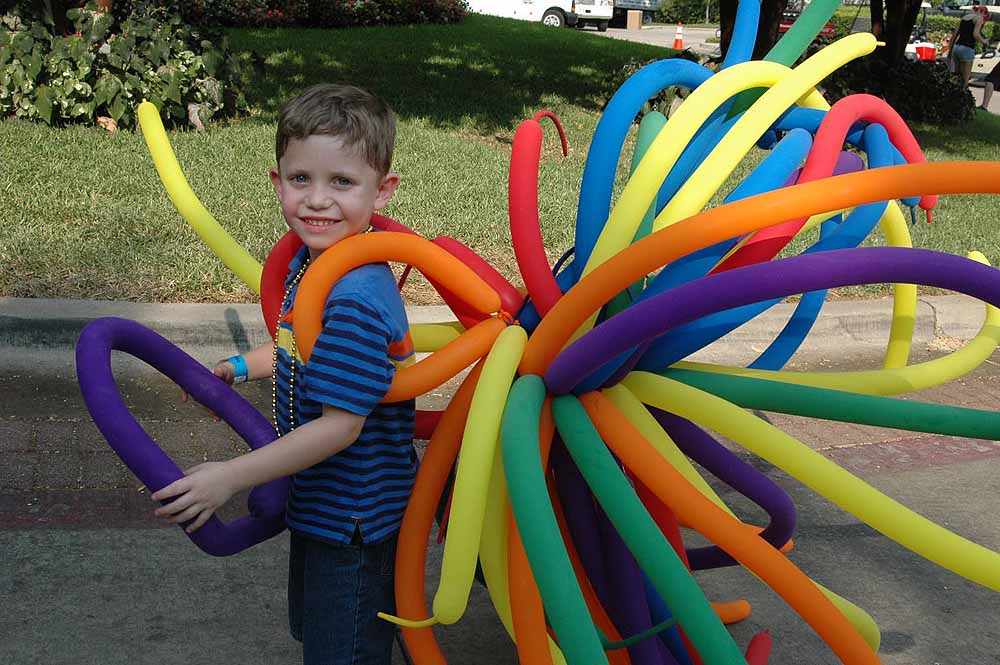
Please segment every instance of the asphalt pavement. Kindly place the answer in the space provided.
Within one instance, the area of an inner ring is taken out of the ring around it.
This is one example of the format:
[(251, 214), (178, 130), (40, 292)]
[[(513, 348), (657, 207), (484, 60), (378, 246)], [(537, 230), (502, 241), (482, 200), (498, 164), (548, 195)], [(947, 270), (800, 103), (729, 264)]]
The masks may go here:
[[(169, 305), (0, 298), (0, 449), (5, 459), (0, 485), (0, 663), (12, 665), (215, 663), (221, 665), (299, 663), (299, 646), (287, 635), (285, 613), (287, 533), (232, 557), (216, 559), (199, 552), (178, 529), (156, 523), (147, 493), (121, 464), (91, 423), (76, 386), (74, 347), (80, 328), (97, 317), (118, 316), (138, 321), (164, 335), (205, 364), (268, 339), (255, 305)], [(1000, 596), (914, 554), (848, 514), (777, 467), (726, 442), (790, 493), (798, 510), (798, 524), (791, 559), (815, 579), (865, 608), (882, 629), (881, 659), (891, 665), (1000, 664)], [(909, 508), (988, 549), (1000, 550), (995, 504), (1000, 491), (1000, 442), (886, 429), (767, 413), (759, 415)], [(141, 362), (116, 354), (114, 365), (119, 388), (137, 420), (182, 467), (207, 459), (225, 459), (245, 450), (245, 444), (198, 406), (180, 402), (178, 388)], [(807, 342), (789, 366), (797, 371), (877, 369), (888, 337), (891, 301), (829, 301)], [(741, 568), (696, 573), (711, 600), (749, 599), (754, 609), (749, 619), (729, 627), (738, 644), (745, 646), (754, 632), (768, 628), (776, 644), (771, 664), (839, 662), (818, 636), (771, 591)], [(517, 663), (515, 649), (496, 618), (484, 589), (476, 584), (464, 619), (436, 631), (449, 663), (495, 665)], [(983, 322), (984, 306), (963, 296), (933, 296), (919, 299), (911, 362), (921, 362), (955, 351), (975, 336)], [(996, 353), (960, 380), (912, 394), (910, 398), (997, 411), (1000, 404), (1000, 353)], [(698, 360), (743, 365), (761, 351), (787, 320), (791, 305), (780, 305), (697, 355)], [(713, 483), (741, 518), (763, 524), (767, 515), (725, 486)], [(442, 551), (432, 534), (427, 571), (428, 599), (435, 592)], [(242, 392), (266, 414), (271, 407), (267, 386), (243, 385)], [(441, 408), (455, 387), (453, 381), (420, 400), (424, 408)], [(411, 308), (411, 322), (448, 319), (445, 308)], [(223, 516), (241, 514), (241, 501), (234, 501)], [(406, 662), (396, 648), (393, 663)], [(1000, 567), (986, 573), (1000, 579)]]

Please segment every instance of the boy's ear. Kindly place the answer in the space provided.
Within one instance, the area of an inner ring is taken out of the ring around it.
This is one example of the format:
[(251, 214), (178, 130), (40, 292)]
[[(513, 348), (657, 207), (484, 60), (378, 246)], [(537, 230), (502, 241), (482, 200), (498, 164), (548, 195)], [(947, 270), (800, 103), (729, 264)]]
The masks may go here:
[(398, 173), (390, 172), (385, 175), (380, 182), (375, 201), (374, 210), (380, 210), (388, 204), (400, 183), (400, 177)]
[(271, 168), (269, 171), (269, 176), (276, 193), (280, 201), (281, 198), (281, 191), (280, 186), (281, 182), (281, 178), (278, 168)]

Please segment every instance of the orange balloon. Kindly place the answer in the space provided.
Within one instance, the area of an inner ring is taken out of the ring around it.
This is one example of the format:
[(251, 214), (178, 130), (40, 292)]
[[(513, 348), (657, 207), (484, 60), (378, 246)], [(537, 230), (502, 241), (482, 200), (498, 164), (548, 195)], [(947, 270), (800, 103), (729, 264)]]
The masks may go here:
[(700, 213), (643, 238), (596, 268), (565, 294), (539, 324), (529, 340), (519, 367), (519, 373), (541, 375), (577, 329), (602, 306), (632, 283), (674, 260), (719, 242), (783, 222), (829, 211), (850, 208), (869, 203), (926, 194), (1000, 193), (1000, 162), (970, 162), (913, 163), (832, 177), (784, 188), (731, 203)]
[(876, 664), (881, 662), (857, 630), (807, 576), (772, 546), (752, 533), (742, 522), (726, 513), (703, 495), (666, 461), (609, 399), (595, 391), (579, 397), (602, 438), (615, 455), (665, 503), (707, 538), (718, 545), (766, 583), (803, 617), (843, 662), (853, 665)]
[[(297, 347), (304, 362), (308, 362), (315, 343), (322, 329), (322, 317), (328, 295), (334, 284), (351, 270), (361, 265), (389, 261), (397, 261), (413, 265), (430, 278), (443, 285), (477, 311), (486, 314), (501, 313), (500, 296), (472, 270), (444, 249), (419, 236), (394, 232), (381, 232), (376, 234), (364, 234), (344, 239), (322, 254), (307, 270), (302, 279), (296, 299), (293, 325)], [(443, 383), (487, 353), (493, 341), (506, 324), (501, 319), (485, 320), (421, 362), (397, 371), (390, 389), (383, 402), (395, 402), (416, 397)]]
[[(429, 617), (425, 597), (425, 574), (426, 550), (438, 503), (461, 444), (467, 415), (482, 367), (481, 361), (465, 379), (446, 409), (432, 436), (418, 471), (412, 494), (405, 511), (397, 546), (395, 591), (398, 616), (419, 620)], [(419, 665), (445, 665), (446, 661), (431, 627), (421, 628), (401, 628), (408, 651)]]

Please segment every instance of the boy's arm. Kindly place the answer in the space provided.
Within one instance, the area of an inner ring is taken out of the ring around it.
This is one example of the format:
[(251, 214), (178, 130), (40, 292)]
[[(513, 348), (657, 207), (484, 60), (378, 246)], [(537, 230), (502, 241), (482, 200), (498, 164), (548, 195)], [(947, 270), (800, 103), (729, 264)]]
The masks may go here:
[(156, 510), (155, 514), (173, 523), (193, 522), (186, 528), (189, 533), (201, 527), (219, 507), (240, 491), (309, 468), (348, 447), (357, 439), (367, 418), (324, 404), (322, 416), (293, 430), (273, 443), (228, 461), (203, 463), (187, 471), (187, 475), (153, 494), (152, 498), (159, 501), (175, 497), (174, 501)]
[[(247, 380), (257, 380), (271, 377), (273, 366), (273, 343), (267, 342), (242, 355), (243, 359), (247, 366), (248, 373)], [(212, 370), (215, 375), (232, 385), (235, 379), (235, 367), (230, 360), (225, 359), (218, 362)]]

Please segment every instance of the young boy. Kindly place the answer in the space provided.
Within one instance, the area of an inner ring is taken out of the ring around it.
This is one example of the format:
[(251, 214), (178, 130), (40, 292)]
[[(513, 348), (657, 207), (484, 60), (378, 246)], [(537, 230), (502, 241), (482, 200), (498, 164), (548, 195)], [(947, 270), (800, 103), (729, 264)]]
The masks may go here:
[(155, 512), (174, 523), (189, 523), (188, 531), (195, 531), (235, 493), (278, 477), (294, 476), (286, 514), (291, 536), (288, 591), (291, 634), (303, 644), (304, 664), (389, 664), (394, 626), (377, 618), (378, 611), (394, 612), (394, 563), (398, 531), (417, 471), (413, 446), (414, 402), (382, 404), (397, 366), (413, 361), (405, 311), (389, 267), (383, 263), (361, 266), (337, 281), (328, 297), (323, 317), (324, 327), (308, 364), (303, 364), (295, 349), (292, 322), (299, 279), (311, 261), (341, 240), (368, 230), (372, 213), (386, 206), (398, 185), (400, 176), (390, 171), (395, 135), (395, 118), (384, 101), (356, 87), (318, 84), (287, 103), (280, 113), (276, 144), (277, 167), (269, 172), (287, 225), (303, 240), (304, 248), (291, 260), (276, 342), (221, 362), (212, 371), (229, 383), (272, 377), (274, 419), (281, 438), (273, 444), (228, 461), (201, 464), (188, 471), (186, 476), (152, 495), (157, 500), (178, 497)]

